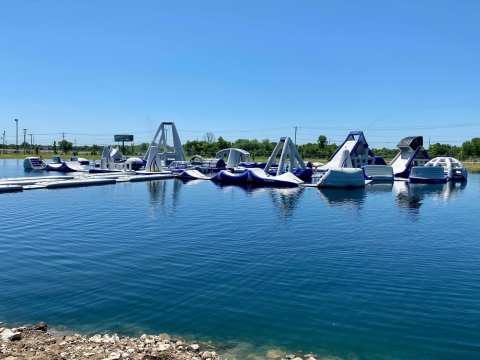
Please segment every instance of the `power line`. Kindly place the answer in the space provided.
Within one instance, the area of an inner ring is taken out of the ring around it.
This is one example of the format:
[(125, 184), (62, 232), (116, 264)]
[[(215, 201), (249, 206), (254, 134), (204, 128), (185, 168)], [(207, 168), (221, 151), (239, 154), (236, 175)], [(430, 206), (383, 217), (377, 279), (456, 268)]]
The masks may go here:
[[(416, 126), (392, 127), (383, 127), (385, 128), (377, 127), (368, 130), (369, 132), (380, 131), (401, 131), (410, 130), (414, 129), (415, 131), (422, 130), (426, 130), (447, 129), (456, 128), (463, 127), (461, 128), (476, 127), (480, 127), (480, 123), (457, 123), (453, 124), (448, 124), (436, 126), (429, 125), (421, 126)], [(341, 130), (345, 131), (346, 127), (342, 127), (334, 126), (336, 127), (326, 126), (319, 127), (311, 126), (301, 126), (305, 129), (320, 130)]]

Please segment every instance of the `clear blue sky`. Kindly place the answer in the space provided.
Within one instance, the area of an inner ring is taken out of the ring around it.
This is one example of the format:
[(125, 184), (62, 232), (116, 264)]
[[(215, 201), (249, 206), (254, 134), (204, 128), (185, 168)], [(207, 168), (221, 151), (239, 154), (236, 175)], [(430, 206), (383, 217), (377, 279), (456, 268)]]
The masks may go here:
[(352, 129), (364, 130), (370, 143), (375, 146), (394, 145), (403, 136), (421, 134), (435, 141), (458, 143), (480, 133), (480, 0), (448, 1), (437, 0), (395, 1), (292, 1), (118, 1), (28, 1), (2, 1), (0, 25), (0, 131), (6, 129), (9, 142), (14, 142), (14, 118), (19, 118), (22, 126), (37, 134), (37, 142), (51, 142), (62, 131), (79, 143), (110, 143), (112, 133), (135, 133), (137, 141), (149, 140), (160, 121), (175, 121), (183, 139), (201, 138), (206, 131), (232, 139), (240, 137), (274, 139), (282, 135), (292, 135), (295, 124), (299, 126), (299, 142), (314, 141), (320, 133), (338, 142)]

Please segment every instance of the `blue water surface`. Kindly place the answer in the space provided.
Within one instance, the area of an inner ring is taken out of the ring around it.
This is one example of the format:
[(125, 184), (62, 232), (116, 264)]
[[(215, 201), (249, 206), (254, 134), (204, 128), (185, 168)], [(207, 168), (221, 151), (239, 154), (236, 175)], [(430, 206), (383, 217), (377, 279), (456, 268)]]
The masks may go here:
[[(105, 330), (128, 334), (167, 332), (252, 349), (280, 348), (290, 351), (300, 350), (345, 359), (479, 359), (480, 349), (480, 175), (471, 175), (468, 184), (427, 185), (379, 184), (362, 190), (272, 189), (246, 189), (234, 186), (222, 187), (206, 181), (185, 182), (171, 180), (58, 190), (34, 190), (0, 195), (0, 322), (31, 323), (42, 319), (52, 325), (89, 333)], [(0, 159), (0, 177), (24, 176), (21, 162)]]

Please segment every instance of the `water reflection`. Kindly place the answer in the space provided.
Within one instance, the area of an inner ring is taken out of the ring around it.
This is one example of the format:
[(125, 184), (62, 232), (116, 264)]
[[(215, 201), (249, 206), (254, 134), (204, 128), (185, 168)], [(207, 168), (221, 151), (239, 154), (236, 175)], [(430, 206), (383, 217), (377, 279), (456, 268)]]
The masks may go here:
[(292, 217), (293, 213), (298, 206), (298, 204), (303, 194), (306, 189), (301, 187), (297, 188), (293, 188), (275, 189), (271, 188), (267, 190), (269, 190), (270, 196), (274, 205), (279, 211), (281, 216), (285, 218)]
[(417, 213), (426, 199), (449, 201), (465, 189), (467, 183), (427, 184), (411, 184), (401, 181), (396, 181), (392, 183), (374, 183), (360, 189), (310, 189), (301, 187), (295, 188), (277, 188), (221, 184), (209, 182), (202, 180), (174, 180), (163, 180), (147, 182), (151, 203), (163, 207), (169, 205), (174, 212), (178, 202), (181, 189), (198, 186), (202, 184), (216, 187), (220, 191), (230, 194), (233, 202), (240, 191), (250, 197), (260, 196), (267, 193), (275, 207), (281, 216), (287, 218), (292, 216), (294, 212), (299, 206), (300, 200), (306, 192), (311, 192), (315, 191), (328, 206), (339, 207), (346, 207), (362, 209), (369, 194), (379, 193), (392, 193), (395, 197), (395, 202), (400, 208), (407, 209), (413, 213)]
[(234, 192), (238, 189), (243, 191), (248, 196), (258, 196), (262, 194), (269, 194), (270, 197), (275, 208), (279, 210), (279, 214), (283, 217), (287, 218), (292, 216), (294, 211), (298, 206), (299, 201), (306, 188), (301, 187), (291, 188), (281, 188), (263, 187), (248, 185), (240, 185), (224, 184), (214, 183), (218, 188), (225, 192), (230, 191)]
[(319, 189), (318, 192), (323, 201), (324, 201), (330, 206), (345, 206), (350, 207), (361, 208), (365, 200), (366, 196), (366, 191), (364, 188), (354, 189), (343, 189), (325, 188), (323, 189)]
[(379, 182), (377, 183), (371, 183), (366, 186), (366, 190), (370, 193), (382, 193), (391, 192), (393, 188), (393, 182)]
[(181, 181), (173, 180), (174, 181), (162, 180), (155, 180), (146, 182), (147, 188), (149, 192), (150, 200), (151, 205), (159, 205), (163, 208), (165, 208), (170, 197), (168, 195), (169, 190), (171, 187), (171, 207), (173, 211), (176, 209), (179, 199), (179, 197), (183, 184)]
[(182, 183), (185, 186), (195, 186), (199, 185), (206, 182), (204, 181), (206, 180), (194, 179), (176, 179), (175, 181)]
[[(233, 202), (236, 193), (240, 190), (250, 197), (258, 196), (264, 194), (268, 194), (271, 199), (274, 206), (279, 212), (282, 217), (290, 217), (298, 206), (298, 203), (305, 189), (300, 187), (296, 188), (279, 188), (263, 187), (243, 185), (230, 185), (207, 182), (204, 180), (183, 180), (176, 179), (172, 180), (162, 180), (146, 182), (150, 198), (150, 203), (156, 207), (166, 208), (168, 205), (173, 211), (176, 209), (182, 189), (197, 186), (201, 184), (208, 185), (212, 185), (222, 192), (231, 194)], [(172, 201), (170, 205), (169, 201), (170, 197)], [(171, 191), (171, 197), (169, 194)]]
[(396, 196), (396, 201), (399, 207), (414, 210), (418, 210), (422, 206), (425, 199), (430, 198), (445, 201), (449, 201), (455, 197), (459, 193), (465, 189), (467, 183), (461, 183), (449, 182), (445, 184), (411, 184), (401, 181), (395, 181), (393, 185), (393, 191)]
[(463, 182), (448, 182), (448, 183), (444, 185), (444, 188), (437, 198), (440, 200), (446, 201), (450, 201), (457, 197), (466, 187), (467, 186), (467, 182), (465, 181)]
[(150, 198), (150, 202), (153, 204), (157, 204), (165, 205), (166, 189), (167, 186), (165, 181), (157, 180), (159, 181), (154, 181), (146, 182), (147, 188), (149, 192)]

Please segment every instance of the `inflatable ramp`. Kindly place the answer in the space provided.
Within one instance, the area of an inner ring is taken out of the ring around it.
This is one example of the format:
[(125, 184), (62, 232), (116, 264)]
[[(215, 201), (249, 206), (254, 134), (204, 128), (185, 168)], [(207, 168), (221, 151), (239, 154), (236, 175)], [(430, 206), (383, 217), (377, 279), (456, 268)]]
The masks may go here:
[(298, 186), (303, 183), (303, 181), (290, 172), (286, 172), (280, 175), (270, 175), (263, 170), (256, 168), (248, 169), (247, 172), (249, 176), (249, 182), (255, 184), (260, 185), (264, 185), (280, 187), (294, 187)]
[(384, 182), (389, 182), (394, 180), (393, 169), (391, 166), (383, 165), (367, 165), (363, 167), (365, 178), (369, 180)]
[(87, 170), (81, 165), (77, 162), (71, 162), (63, 161), (60, 163), (50, 163), (46, 165), (46, 170), (49, 171), (54, 171), (66, 173), (71, 172), (86, 172)]
[(330, 169), (351, 168), (360, 168), (369, 164), (369, 158), (373, 158), (373, 154), (369, 149), (368, 144), (362, 131), (351, 131), (347, 136), (343, 143), (340, 145), (331, 157), (328, 163), (319, 168), (320, 171), (325, 171)]
[(223, 170), (216, 174), (212, 179), (214, 181), (219, 183), (232, 184), (246, 184), (249, 182), (249, 178), (248, 171), (251, 169), (248, 169), (243, 172), (239, 173), (234, 173), (228, 170)]
[(264, 186), (281, 187), (296, 187), (303, 183), (303, 181), (295, 176), (295, 175), (289, 172), (279, 175), (271, 175), (265, 172), (264, 170), (256, 168), (248, 169), (241, 173), (236, 173), (226, 170), (220, 171), (212, 180), (219, 183), (231, 184)]
[(194, 179), (201, 180), (212, 180), (212, 177), (208, 176), (197, 170), (193, 169), (188, 169), (184, 170), (179, 174), (176, 176), (184, 180), (196, 180)]
[(333, 188), (356, 188), (365, 186), (365, 181), (364, 174), (362, 169), (354, 168), (343, 168), (339, 169), (330, 169), (322, 175), (317, 184), (318, 187)]
[(415, 166), (411, 168), (409, 179), (409, 182), (412, 183), (440, 184), (446, 183), (448, 179), (444, 172), (443, 168), (439, 166)]
[(391, 162), (390, 165), (393, 169), (394, 177), (408, 178), (412, 167), (425, 165), (430, 159), (427, 151), (423, 147), (423, 136), (410, 136), (401, 140), (397, 146), (400, 150)]

